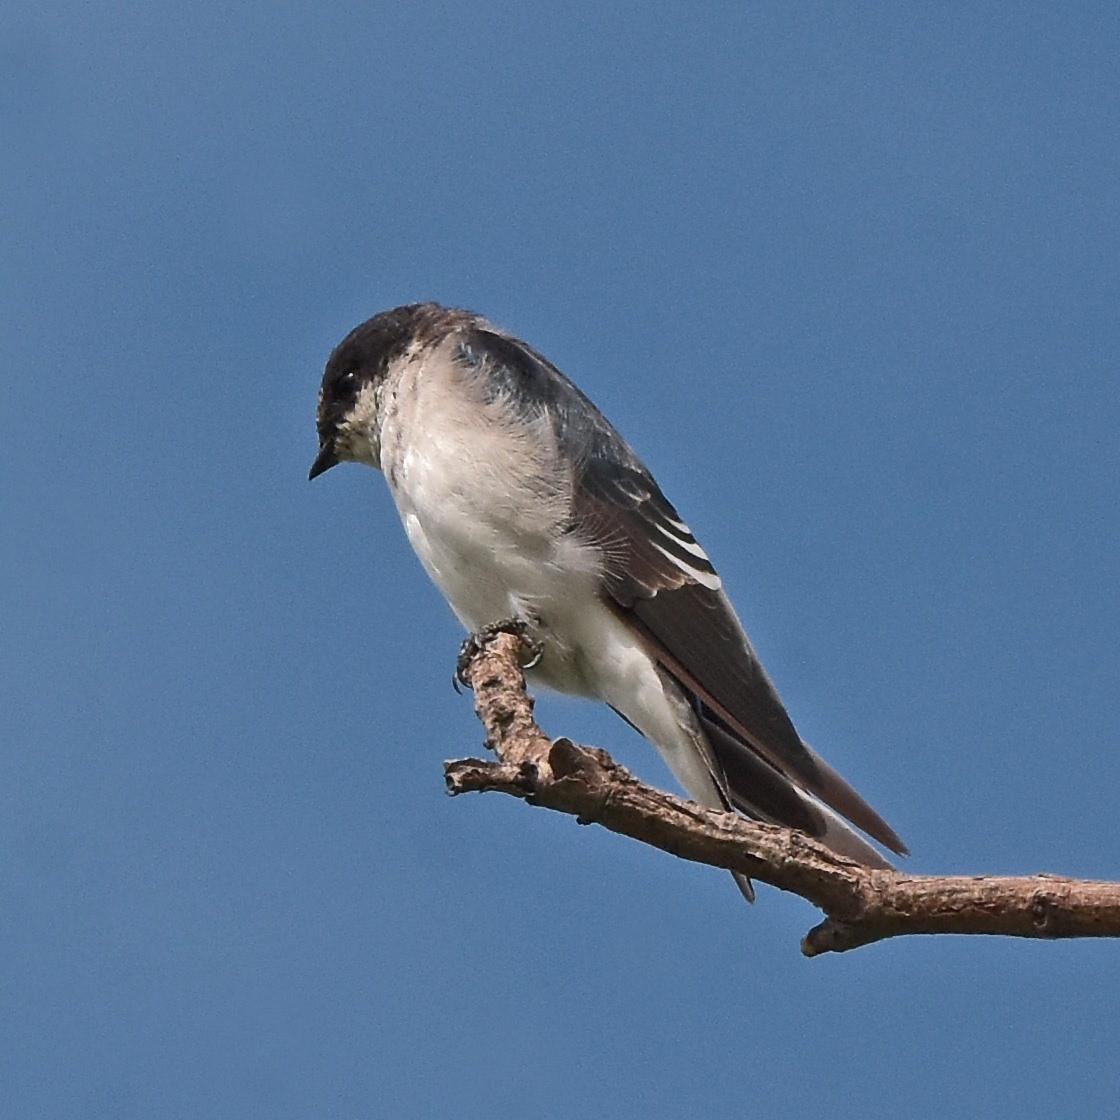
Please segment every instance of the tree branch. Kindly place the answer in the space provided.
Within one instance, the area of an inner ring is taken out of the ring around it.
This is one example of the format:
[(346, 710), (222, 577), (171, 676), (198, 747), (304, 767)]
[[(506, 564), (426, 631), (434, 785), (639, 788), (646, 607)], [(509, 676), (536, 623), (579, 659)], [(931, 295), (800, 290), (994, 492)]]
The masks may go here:
[(782, 890), (800, 895), (823, 911), (826, 919), (805, 935), (800, 946), (805, 956), (844, 951), (902, 934), (964, 933), (1044, 938), (1120, 937), (1120, 883), (1080, 880), (1044, 875), (1026, 877), (909, 875), (901, 872), (868, 869), (837, 854), (800, 832), (707, 808), (646, 786), (600, 749), (580, 746), (565, 738), (550, 740), (536, 724), (519, 661), (523, 646), (515, 627), (496, 627), (464, 646), (459, 676), (474, 689), (475, 708), (498, 760), (460, 759), (444, 763), (449, 793), (500, 791), (609, 829), (688, 860), (737, 871)]

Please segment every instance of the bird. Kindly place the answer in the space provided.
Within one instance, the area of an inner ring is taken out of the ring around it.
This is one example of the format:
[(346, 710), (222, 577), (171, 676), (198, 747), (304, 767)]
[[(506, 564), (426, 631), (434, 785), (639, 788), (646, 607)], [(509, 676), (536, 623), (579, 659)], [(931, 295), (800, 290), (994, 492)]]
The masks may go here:
[[(346, 460), (381, 470), (410, 542), (422, 565), (469, 633), (505, 619), (518, 619), (538, 657), (527, 673), (531, 684), (604, 702), (653, 745), (690, 798), (704, 806), (803, 831), (840, 855), (873, 869), (893, 866), (870, 840), (899, 855), (908, 853), (897, 833), (838, 773), (802, 740), (737, 616), (710, 559), (638, 455), (586, 395), (539, 351), (476, 313), (423, 301), (384, 310), (354, 328), (331, 352), (321, 381), (316, 414), (318, 445), (309, 480)], [(745, 875), (734, 873), (741, 892), (753, 901), (753, 886)]]

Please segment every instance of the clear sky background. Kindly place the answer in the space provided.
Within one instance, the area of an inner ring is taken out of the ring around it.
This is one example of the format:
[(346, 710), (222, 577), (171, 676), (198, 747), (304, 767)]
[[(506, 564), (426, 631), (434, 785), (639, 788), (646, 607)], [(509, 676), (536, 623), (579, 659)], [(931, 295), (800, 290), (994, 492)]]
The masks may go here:
[[(1120, 517), (1120, 8), (1115, 5), (335, 3), (53, 4), (7, 4), (0, 15), (0, 540), (0, 1092), (4, 1116), (66, 1118), (687, 1117), (1106, 1116), (1120, 1108), (1120, 944), (913, 938), (810, 962), (797, 952), (813, 908), (765, 887), (749, 908), (727, 877), (501, 797), (447, 798), (441, 760), (480, 751), (480, 727), (450, 683), (460, 630), (410, 552), (379, 475), (348, 465), (309, 485), (317, 385), (328, 351), (357, 321), (394, 304), (429, 297), (479, 310), (540, 348), (581, 385), (639, 450), (709, 551), (802, 733), (872, 801), (911, 844), (913, 872), (1053, 872), (1120, 879)], [(654, 753), (607, 710), (548, 697), (538, 707), (546, 729), (606, 746), (651, 782), (671, 782)]]

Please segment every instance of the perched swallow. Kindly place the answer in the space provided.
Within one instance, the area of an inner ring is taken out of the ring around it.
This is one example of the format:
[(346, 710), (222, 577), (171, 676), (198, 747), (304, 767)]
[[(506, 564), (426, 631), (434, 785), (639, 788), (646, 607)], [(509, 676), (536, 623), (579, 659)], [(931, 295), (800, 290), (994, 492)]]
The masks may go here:
[[(843, 818), (895, 853), (907, 852), (897, 834), (833, 769), (801, 740), (734, 611), (708, 556), (633, 450), (585, 395), (539, 352), (473, 313), (424, 302), (382, 312), (357, 327), (333, 350), (325, 369), (317, 409), (319, 451), (309, 474), (312, 479), (345, 459), (382, 470), (411, 544), (424, 567), (468, 631), (512, 616), (523, 620), (542, 654), (529, 679), (561, 691), (604, 701), (654, 745), (688, 794), (702, 804), (799, 829), (867, 867), (890, 867), (881, 854)], [(735, 876), (746, 896), (754, 894), (747, 878)]]

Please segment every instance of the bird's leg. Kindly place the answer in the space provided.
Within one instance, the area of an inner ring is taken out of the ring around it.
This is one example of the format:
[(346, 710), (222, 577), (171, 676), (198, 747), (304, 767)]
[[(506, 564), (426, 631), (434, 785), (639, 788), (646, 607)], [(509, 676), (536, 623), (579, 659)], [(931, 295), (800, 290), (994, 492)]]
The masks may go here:
[(539, 663), (543, 654), (543, 645), (529, 634), (530, 625), (524, 618), (512, 617), (488, 624), (469, 634), (460, 647), (453, 679), (453, 686), (457, 692), (461, 692), (460, 685), (470, 687), (467, 670), (472, 659), (483, 647), (489, 639), (502, 632), (512, 634), (520, 639), (524, 650), (528, 655), (528, 660), (521, 662), (521, 668), (525, 670), (532, 669)]

